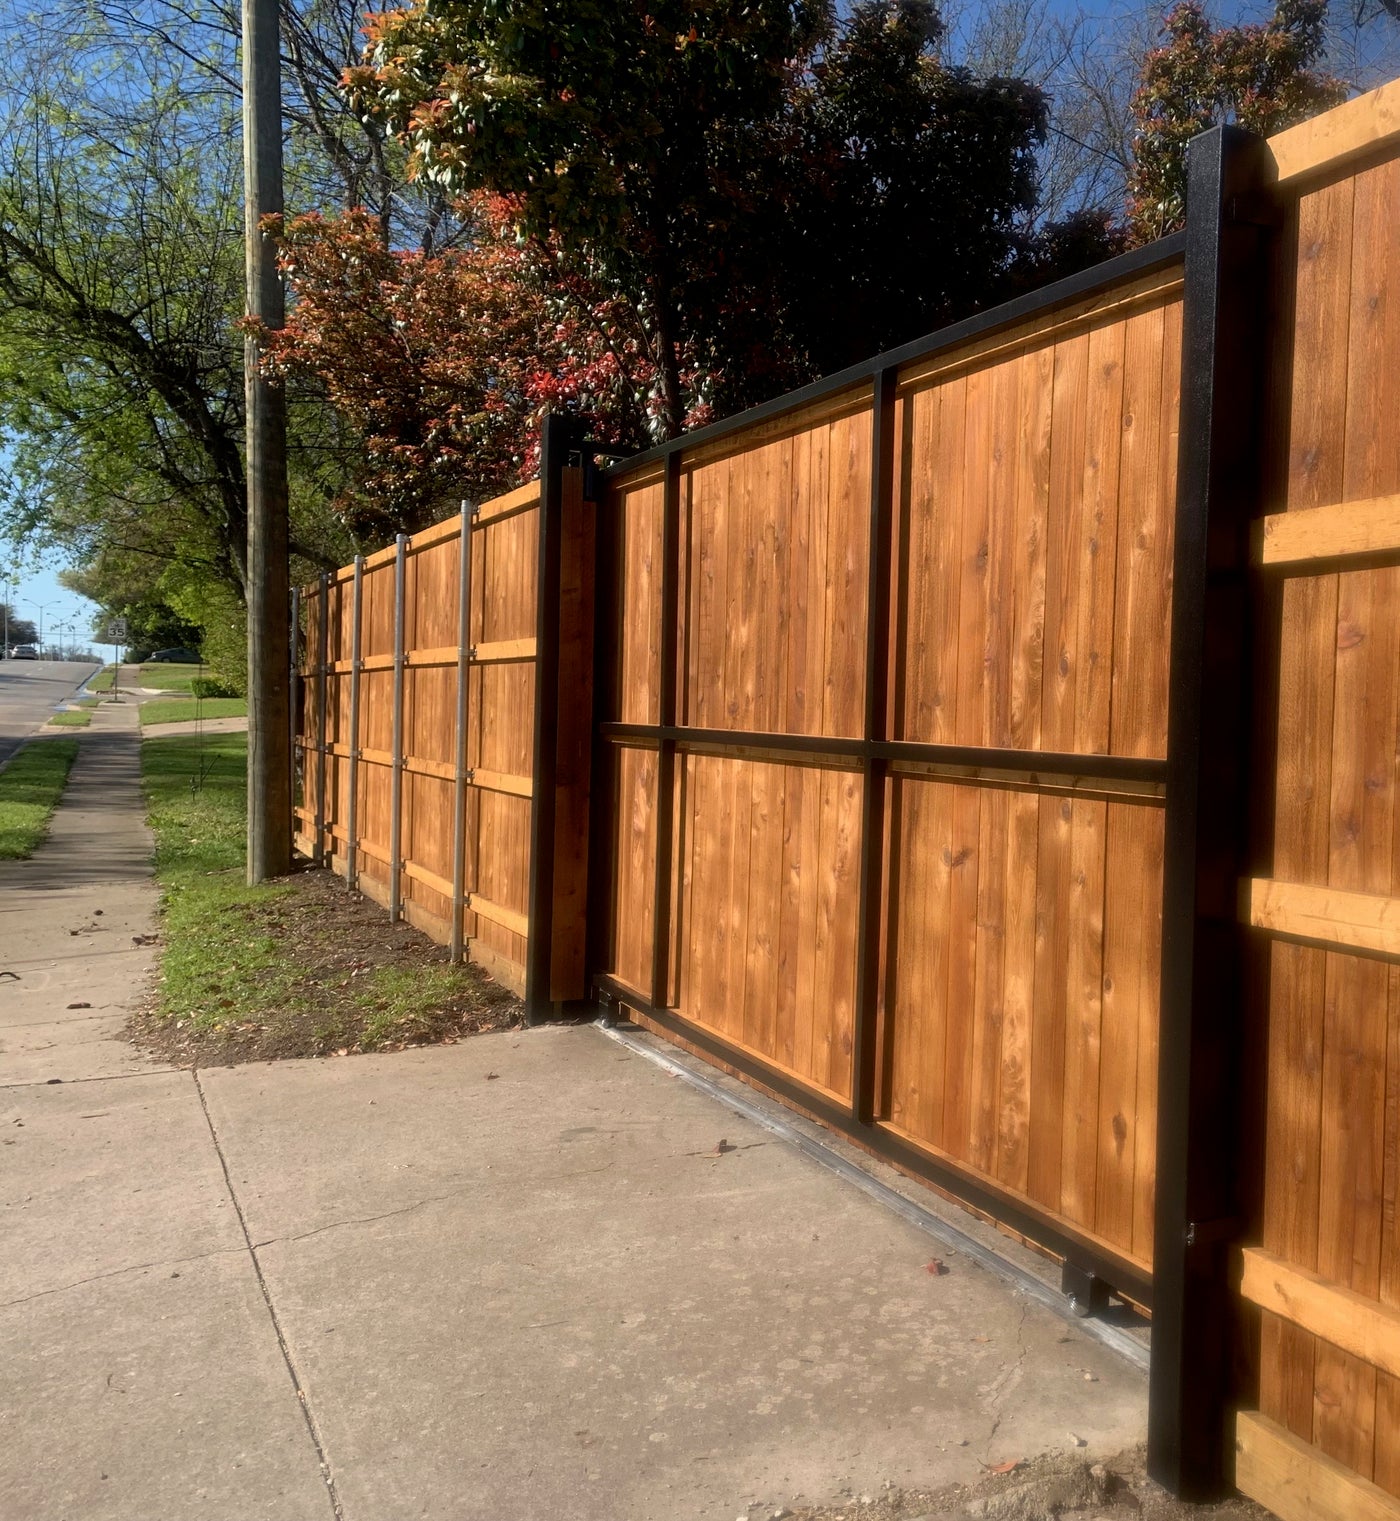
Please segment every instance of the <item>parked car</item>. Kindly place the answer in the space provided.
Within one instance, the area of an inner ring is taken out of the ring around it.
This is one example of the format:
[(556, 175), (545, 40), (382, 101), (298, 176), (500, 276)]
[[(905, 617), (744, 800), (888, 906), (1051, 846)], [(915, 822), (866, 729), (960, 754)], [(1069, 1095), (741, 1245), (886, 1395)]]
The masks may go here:
[(33, 645), (24, 644), (12, 647), (10, 659), (19, 659), (36, 660), (39, 658), (37, 649)]
[(148, 663), (201, 664), (201, 657), (199, 652), (188, 648), (177, 647), (154, 651), (147, 657)]

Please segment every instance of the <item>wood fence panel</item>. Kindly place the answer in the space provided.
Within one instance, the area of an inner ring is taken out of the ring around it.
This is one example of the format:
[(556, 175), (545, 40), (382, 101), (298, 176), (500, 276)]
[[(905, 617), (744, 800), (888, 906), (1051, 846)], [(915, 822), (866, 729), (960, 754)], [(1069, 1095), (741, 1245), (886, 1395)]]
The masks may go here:
[[(517, 991), (523, 986), (529, 901), (538, 520), (538, 488), (487, 503), (472, 526), (467, 725), (462, 759), (468, 776), (463, 843), (464, 930), (473, 957)], [(319, 673), (321, 602), (319, 587), (303, 592), (301, 763), (303, 795), (298, 841), (314, 855), (319, 782), (324, 768), (325, 841), (332, 867), (346, 873), (353, 861), (360, 888), (388, 906), (393, 892), (393, 805), (397, 550), (390, 548), (364, 560), (360, 597), (359, 734), (352, 737), (350, 723), (353, 652), (354, 574), (349, 568), (332, 577), (329, 593), (328, 674)], [(461, 519), (438, 524), (407, 542), (405, 550), (399, 887), (403, 917), (446, 944), (452, 940), (456, 857), (457, 717), (461, 575)], [(355, 747), (356, 841), (348, 838), (351, 752)], [(320, 682), (326, 682), (326, 733), (320, 727)]]
[[(1385, 960), (1276, 939), (1270, 952), (1263, 1248), (1279, 1260), (1383, 1305), (1400, 1306), (1400, 1165), (1400, 1009), (1396, 967)], [(1400, 749), (1400, 566), (1303, 558), (1282, 567), (1272, 876), (1277, 882), (1394, 897), (1400, 892), (1396, 823), (1397, 753)], [(1279, 395), (1289, 449), (1279, 508), (1290, 513), (1388, 497), (1400, 487), (1400, 249), (1394, 231), (1400, 211), (1400, 162), (1393, 157), (1319, 184), (1305, 184), (1292, 206), (1282, 273), (1294, 296), (1286, 353), (1293, 380)], [(1343, 1468), (1400, 1497), (1400, 1380), (1275, 1313), (1262, 1314), (1259, 1399), (1262, 1415)]]

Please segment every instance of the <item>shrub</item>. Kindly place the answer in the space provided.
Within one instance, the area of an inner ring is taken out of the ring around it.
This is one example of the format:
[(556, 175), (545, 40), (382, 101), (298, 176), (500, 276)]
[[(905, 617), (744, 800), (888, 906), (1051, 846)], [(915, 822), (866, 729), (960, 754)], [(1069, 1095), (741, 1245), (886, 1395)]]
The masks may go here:
[(203, 699), (232, 698), (241, 695), (232, 685), (216, 677), (195, 677), (190, 680), (190, 691), (193, 697)]

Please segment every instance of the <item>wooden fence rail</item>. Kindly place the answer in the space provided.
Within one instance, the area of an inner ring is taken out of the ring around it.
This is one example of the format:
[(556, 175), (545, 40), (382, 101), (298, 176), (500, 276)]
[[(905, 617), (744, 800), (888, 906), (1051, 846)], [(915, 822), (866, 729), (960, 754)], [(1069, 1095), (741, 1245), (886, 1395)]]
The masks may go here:
[(1230, 1476), (1290, 1521), (1400, 1517), (1400, 309), (1400, 85), (1267, 142), (1227, 127), (1192, 144), (1187, 230), (763, 407), (604, 467), (571, 421), (548, 419), (540, 481), (367, 558), (299, 592), (299, 847), (524, 994), (531, 1019), (610, 1004), (725, 1065), (1058, 1255), (1077, 1294), (1111, 1289), (1153, 1314), (1149, 1467), (1179, 1494), (1209, 1496)]

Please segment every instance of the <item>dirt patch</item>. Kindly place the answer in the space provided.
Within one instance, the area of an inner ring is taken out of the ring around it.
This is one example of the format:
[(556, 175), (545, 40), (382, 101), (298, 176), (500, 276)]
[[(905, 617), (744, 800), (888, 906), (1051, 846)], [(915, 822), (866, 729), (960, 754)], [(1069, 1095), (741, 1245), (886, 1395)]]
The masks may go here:
[(168, 964), (149, 1000), (131, 1019), (126, 1032), (138, 1047), (165, 1062), (202, 1066), (399, 1050), (412, 1046), (452, 1042), (467, 1035), (519, 1026), (524, 1021), (521, 1001), (475, 966), (452, 966), (444, 949), (407, 924), (391, 922), (382, 908), (348, 889), (330, 872), (309, 869), (277, 882), (275, 891), (254, 901), (229, 903), (221, 908), (220, 938), (234, 947), (256, 947), (256, 955), (232, 955), (190, 968)]
[(1143, 1451), (1139, 1448), (1107, 1462), (1093, 1463), (1070, 1454), (1053, 1454), (1008, 1466), (1005, 1472), (990, 1471), (980, 1483), (937, 1491), (904, 1490), (890, 1483), (878, 1494), (857, 1494), (820, 1506), (753, 1505), (735, 1516), (742, 1521), (895, 1521), (1081, 1521), (1235, 1521), (1273, 1521), (1271, 1514), (1248, 1500), (1236, 1499), (1213, 1505), (1192, 1505), (1174, 1500), (1146, 1476)]

